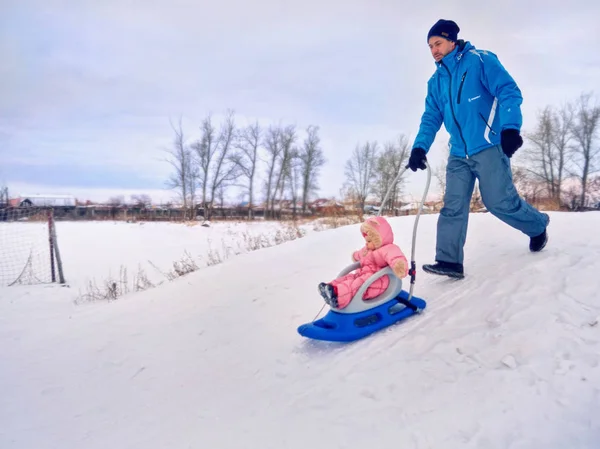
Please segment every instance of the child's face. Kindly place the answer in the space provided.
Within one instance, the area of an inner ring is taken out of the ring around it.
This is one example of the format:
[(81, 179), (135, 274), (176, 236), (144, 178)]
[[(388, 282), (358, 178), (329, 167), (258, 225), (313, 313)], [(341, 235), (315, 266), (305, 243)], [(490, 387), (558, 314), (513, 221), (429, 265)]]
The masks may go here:
[(373, 243), (370, 231), (368, 229), (366, 233), (363, 229), (362, 234), (366, 242), (366, 245), (367, 249), (372, 250), (376, 249), (375, 248), (375, 244)]

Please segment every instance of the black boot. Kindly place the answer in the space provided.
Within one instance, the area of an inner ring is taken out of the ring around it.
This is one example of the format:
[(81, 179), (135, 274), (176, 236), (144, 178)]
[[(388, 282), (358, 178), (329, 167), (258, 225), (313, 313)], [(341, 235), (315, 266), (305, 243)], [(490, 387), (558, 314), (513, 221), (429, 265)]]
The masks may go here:
[(330, 307), (337, 308), (338, 306), (337, 296), (334, 288), (331, 284), (327, 284), (322, 282), (319, 285), (319, 291), (324, 300)]
[(544, 232), (538, 236), (532, 237), (531, 236), (529, 248), (531, 252), (536, 252), (540, 251), (545, 247), (548, 240), (547, 233), (545, 229)]
[(456, 279), (460, 279), (464, 278), (464, 272), (463, 265), (458, 263), (453, 263), (441, 261), (436, 261), (436, 264), (429, 264), (423, 265), (423, 270), (428, 273), (439, 275), (445, 275)]
[[(542, 233), (536, 236), (530, 238), (530, 243), (529, 248), (531, 252), (537, 252), (542, 250), (546, 246), (548, 239), (546, 229)], [(548, 218), (548, 224), (549, 222), (549, 217), (547, 214), (543, 214)]]

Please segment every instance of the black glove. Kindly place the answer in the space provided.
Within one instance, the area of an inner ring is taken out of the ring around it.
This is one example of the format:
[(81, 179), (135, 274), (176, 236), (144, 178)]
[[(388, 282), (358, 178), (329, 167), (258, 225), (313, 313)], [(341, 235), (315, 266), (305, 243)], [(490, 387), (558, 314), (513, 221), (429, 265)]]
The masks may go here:
[(425, 170), (427, 168), (425, 164), (427, 160), (425, 150), (417, 147), (412, 149), (410, 157), (408, 163), (405, 168), (410, 168), (414, 173), (419, 169)]
[(523, 145), (523, 140), (518, 130), (514, 129), (504, 129), (501, 133), (501, 143), (502, 149), (508, 158), (511, 158), (516, 151)]

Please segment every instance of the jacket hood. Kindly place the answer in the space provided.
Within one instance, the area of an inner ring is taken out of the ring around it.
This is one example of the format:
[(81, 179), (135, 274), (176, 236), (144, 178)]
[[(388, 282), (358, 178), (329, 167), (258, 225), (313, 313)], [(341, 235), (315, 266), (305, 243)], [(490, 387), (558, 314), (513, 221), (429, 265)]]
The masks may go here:
[(376, 246), (378, 247), (393, 243), (394, 239), (394, 235), (391, 227), (388, 221), (384, 218), (380, 216), (375, 217), (371, 217), (366, 220), (361, 227), (364, 233), (363, 227), (367, 227), (375, 234), (379, 237), (381, 244)]

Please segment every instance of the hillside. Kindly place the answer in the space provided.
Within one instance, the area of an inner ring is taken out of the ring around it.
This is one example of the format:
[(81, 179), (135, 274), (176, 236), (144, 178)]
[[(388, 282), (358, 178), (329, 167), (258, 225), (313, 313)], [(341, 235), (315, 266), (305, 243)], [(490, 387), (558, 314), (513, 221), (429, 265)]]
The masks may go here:
[[(415, 293), (429, 302), (424, 314), (355, 343), (343, 344), (308, 341), (297, 334), (297, 325), (312, 320), (322, 306), (316, 284), (331, 278), (349, 263), (351, 251), (362, 245), (358, 224), (316, 233), (284, 244), (242, 254), (147, 291), (129, 294), (116, 301), (74, 305), (75, 288), (49, 286), (0, 288), (0, 447), (8, 449), (134, 449), (233, 448), (256, 449), (295, 448), (592, 449), (600, 442), (600, 258), (600, 213), (550, 213), (549, 244), (540, 254), (528, 253), (528, 239), (488, 214), (472, 214), (466, 250), (466, 279), (457, 281), (430, 276), (419, 269)], [(433, 261), (436, 215), (425, 215), (420, 218), (416, 255), (417, 266)], [(390, 219), (398, 243), (409, 257), (414, 216)], [(113, 253), (119, 255), (118, 239), (103, 236), (102, 245), (114, 244)], [(72, 266), (76, 252), (64, 250)]]

